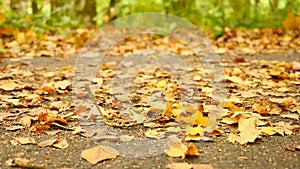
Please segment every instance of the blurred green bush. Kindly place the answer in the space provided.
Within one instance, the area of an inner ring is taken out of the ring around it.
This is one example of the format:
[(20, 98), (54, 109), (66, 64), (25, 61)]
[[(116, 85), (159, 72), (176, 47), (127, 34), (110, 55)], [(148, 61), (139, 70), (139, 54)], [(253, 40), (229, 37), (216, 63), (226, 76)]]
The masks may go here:
[[(199, 27), (203, 30), (213, 30), (216, 35), (221, 34), (224, 27), (237, 28), (251, 28), (274, 27), (282, 27), (282, 23), (287, 16), (289, 12), (296, 14), (300, 11), (300, 0), (208, 0), (132, 0), (4, 0), (0, 2), (0, 12), (6, 13), (6, 22), (2, 25), (9, 24), (18, 27), (27, 27), (34, 24), (37, 29), (50, 29), (60, 27), (74, 28), (79, 27), (85, 27), (93, 25), (101, 26), (114, 19), (131, 14), (143, 12), (161, 12), (175, 15), (186, 19)], [(85, 19), (89, 17), (93, 19)]]

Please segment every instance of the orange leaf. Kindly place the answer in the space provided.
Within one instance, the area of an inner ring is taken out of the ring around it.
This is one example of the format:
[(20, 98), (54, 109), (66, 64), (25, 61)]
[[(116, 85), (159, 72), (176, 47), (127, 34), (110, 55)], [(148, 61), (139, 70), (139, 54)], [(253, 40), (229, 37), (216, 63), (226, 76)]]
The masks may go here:
[(228, 108), (232, 111), (238, 111), (241, 109), (233, 104), (234, 103), (228, 102), (224, 102), (223, 105), (224, 108)]
[(165, 106), (165, 108), (163, 112), (163, 115), (167, 116), (171, 116), (172, 114), (173, 106), (172, 108), (173, 103), (171, 102), (167, 102)]
[(38, 115), (39, 122), (40, 121), (47, 121), (48, 113), (42, 113)]
[(5, 13), (0, 13), (0, 25), (4, 23), (6, 20), (6, 18)]
[(39, 124), (35, 126), (37, 132), (38, 131), (39, 132), (47, 130), (51, 127), (50, 126), (46, 124)]
[(296, 30), (300, 29), (299, 24), (300, 26), (300, 17), (294, 15), (294, 14), (290, 12), (289, 11), (288, 16), (283, 22), (283, 27), (288, 30)]

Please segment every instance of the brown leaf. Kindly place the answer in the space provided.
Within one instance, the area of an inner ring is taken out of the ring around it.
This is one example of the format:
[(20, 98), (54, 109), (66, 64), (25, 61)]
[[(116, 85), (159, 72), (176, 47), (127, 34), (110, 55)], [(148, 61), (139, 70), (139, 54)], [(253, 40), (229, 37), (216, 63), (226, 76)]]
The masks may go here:
[(21, 144), (36, 144), (36, 142), (34, 138), (26, 137), (19, 137), (14, 139), (19, 142)]
[(43, 147), (51, 146), (58, 140), (56, 139), (47, 139), (49, 140), (45, 140), (39, 143), (38, 142), (38, 146)]
[(66, 89), (72, 85), (72, 83), (71, 82), (67, 80), (62, 80), (64, 81), (59, 81), (55, 83), (54, 82), (54, 87), (57, 89), (65, 90)]
[(188, 151), (188, 147), (184, 144), (180, 142), (179, 143), (175, 143), (175, 145), (171, 146), (172, 147), (164, 152), (170, 157), (180, 157), (184, 159), (187, 152)]
[(109, 159), (113, 159), (117, 157), (119, 154), (120, 153), (116, 150), (109, 147), (103, 146), (97, 146), (92, 148), (84, 150), (81, 153), (81, 158), (83, 158), (89, 162), (93, 164), (96, 164), (101, 161)]
[(64, 138), (63, 140), (59, 140), (55, 142), (52, 146), (57, 148), (64, 149), (69, 147), (69, 145), (66, 139)]
[(45, 124), (38, 124), (35, 126), (35, 130), (38, 132), (44, 131), (49, 129), (51, 127), (49, 125)]
[(171, 163), (173, 164), (168, 164), (166, 167), (170, 169), (192, 169), (192, 165), (187, 163)]

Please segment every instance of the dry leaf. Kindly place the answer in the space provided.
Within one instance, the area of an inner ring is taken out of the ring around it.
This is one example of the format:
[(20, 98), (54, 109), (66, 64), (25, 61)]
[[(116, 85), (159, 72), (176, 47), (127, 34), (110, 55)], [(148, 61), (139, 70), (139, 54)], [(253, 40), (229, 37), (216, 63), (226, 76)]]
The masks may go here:
[(195, 156), (199, 155), (197, 147), (192, 143), (188, 143), (188, 145), (185, 144), (181, 142), (175, 143), (171, 143), (169, 142), (170, 149), (166, 150), (165, 153), (170, 157), (182, 157), (180, 158), (184, 159), (186, 155), (190, 155)]
[(192, 168), (195, 169), (213, 169), (213, 166), (209, 164), (192, 164)]
[(55, 83), (54, 82), (54, 86), (56, 89), (60, 89), (64, 90), (71, 86), (72, 83), (71, 82), (67, 80), (62, 80), (64, 81), (59, 81)]
[(200, 155), (199, 154), (197, 147), (192, 143), (188, 143), (188, 150), (186, 154), (187, 155), (196, 156)]
[(170, 157), (180, 157), (184, 159), (186, 154), (188, 150), (187, 144), (186, 146), (184, 143), (178, 142), (180, 143), (175, 143), (175, 145), (169, 147), (172, 147), (164, 152)]
[(225, 102), (221, 105), (225, 108), (229, 108), (229, 110), (234, 111), (240, 111), (240, 108), (236, 106), (232, 103), (230, 102)]
[(3, 81), (1, 85), (0, 83), (0, 89), (2, 89), (7, 91), (16, 90), (14, 89), (19, 89), (22, 87), (20, 85), (15, 82), (11, 80), (6, 80), (8, 81)]
[(52, 146), (57, 148), (64, 149), (69, 147), (69, 145), (66, 139), (64, 138), (63, 140), (59, 140), (55, 142)]
[(24, 144), (36, 144), (36, 142), (34, 138), (26, 137), (19, 137), (14, 139), (19, 142), (19, 143), (23, 145)]
[(231, 133), (227, 139), (228, 141), (233, 143), (236, 141), (240, 143), (241, 144), (245, 144), (249, 142), (254, 142), (256, 138), (258, 138), (261, 132), (261, 131), (256, 128), (256, 118), (252, 116), (250, 117), (246, 117), (245, 115), (241, 115), (238, 125), (239, 134)]
[(109, 147), (103, 146), (98, 146), (88, 149), (82, 151), (81, 156), (81, 157), (85, 159), (89, 162), (93, 164), (96, 164), (101, 161), (108, 159), (112, 159), (116, 158), (119, 154), (120, 153), (116, 150)]
[(38, 142), (38, 146), (43, 147), (51, 146), (58, 140), (56, 139), (47, 139), (49, 140), (45, 140), (39, 143)]
[(277, 133), (276, 132), (272, 127), (262, 127), (260, 128), (262, 133), (269, 135), (273, 135)]
[(173, 164), (168, 164), (166, 167), (170, 169), (192, 169), (192, 165), (187, 163), (171, 163)]
[(150, 138), (159, 139), (166, 137), (165, 136), (165, 132), (153, 130), (149, 130), (144, 133), (146, 137)]
[(33, 119), (29, 116), (23, 116), (20, 120), (20, 122), (23, 126), (28, 128), (29, 127), (31, 126), (31, 119)]
[(293, 70), (298, 71), (300, 71), (300, 62), (298, 62), (294, 61), (293, 64)]
[(15, 125), (11, 126), (4, 128), (8, 131), (13, 131), (25, 128), (23, 126)]
[(281, 114), (280, 116), (285, 118), (296, 119), (294, 120), (299, 120), (299, 114), (294, 114), (288, 113), (290, 114)]
[(201, 126), (201, 125), (196, 126), (198, 127), (193, 127), (186, 133), (189, 135), (196, 136), (194, 135), (204, 136), (204, 130)]

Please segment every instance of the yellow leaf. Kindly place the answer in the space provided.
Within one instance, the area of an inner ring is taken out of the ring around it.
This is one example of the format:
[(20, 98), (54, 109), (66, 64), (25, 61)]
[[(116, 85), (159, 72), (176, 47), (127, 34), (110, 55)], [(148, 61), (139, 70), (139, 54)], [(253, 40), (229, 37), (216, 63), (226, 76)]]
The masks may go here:
[(189, 135), (185, 137), (184, 141), (199, 141), (202, 137), (203, 136), (195, 135)]
[(256, 138), (258, 138), (261, 133), (261, 131), (256, 128), (256, 117), (252, 116), (253, 117), (248, 117), (244, 115), (241, 115), (238, 125), (238, 129), (240, 132), (239, 134), (231, 133), (227, 139), (228, 141), (233, 143), (236, 141), (240, 143), (241, 144), (245, 144), (249, 142), (254, 142)]
[(268, 135), (272, 135), (276, 134), (276, 131), (271, 127), (262, 127), (261, 130), (261, 132)]
[(233, 103), (229, 102), (224, 102), (223, 105), (224, 108), (228, 108), (232, 111), (240, 111), (240, 108), (234, 105)]
[(17, 30), (14, 30), (13, 33), (13, 35), (15, 39), (18, 43), (18, 44), (22, 44), (26, 41), (26, 37), (24, 32), (21, 32)]
[(173, 106), (172, 108), (173, 103), (171, 102), (167, 102), (165, 106), (165, 108), (163, 112), (163, 115), (166, 116), (171, 116), (172, 114)]
[(204, 136), (204, 131), (202, 127), (201, 126), (201, 125), (196, 126), (198, 127), (194, 127), (189, 130), (188, 135), (194, 135), (192, 136), (197, 135)]
[(204, 127), (210, 126), (214, 126), (216, 125), (214, 121), (213, 121), (207, 117), (203, 117), (203, 116), (202, 112), (198, 111), (196, 112), (197, 116), (195, 121), (194, 124), (200, 125)]
[(156, 85), (158, 87), (162, 87), (166, 86), (166, 81), (164, 80), (159, 81)]
[(173, 146), (169, 149), (164, 152), (170, 157), (180, 157), (184, 159), (186, 154), (188, 150), (188, 147), (184, 144), (180, 142), (176, 144), (174, 145), (176, 146)]
[(188, 124), (194, 124), (195, 122), (196, 117), (197, 119), (197, 113), (193, 113), (192, 115), (188, 116), (183, 116), (181, 113), (179, 117), (178, 115), (177, 121), (180, 121), (178, 122), (182, 121)]

